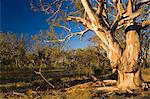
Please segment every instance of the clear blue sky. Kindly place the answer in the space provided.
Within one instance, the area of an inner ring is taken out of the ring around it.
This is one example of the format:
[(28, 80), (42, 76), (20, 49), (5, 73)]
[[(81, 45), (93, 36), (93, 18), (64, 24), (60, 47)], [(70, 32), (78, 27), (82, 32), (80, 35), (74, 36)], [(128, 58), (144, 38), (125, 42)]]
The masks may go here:
[[(0, 12), (1, 10), (0, 20), (1, 24), (0, 29), (1, 32), (11, 32), (16, 33), (18, 34), (22, 32), (26, 34), (32, 35), (36, 35), (41, 30), (49, 30), (49, 26), (46, 20), (48, 17), (48, 15), (46, 15), (43, 13), (36, 13), (31, 10), (29, 5), (29, 1), (27, 0), (0, 0), (1, 5)], [(90, 35), (91, 34), (87, 34), (83, 39), (82, 44), (77, 37), (76, 37), (69, 41), (69, 45), (73, 48), (81, 48), (86, 47), (87, 44), (91, 44), (87, 41), (87, 39)]]

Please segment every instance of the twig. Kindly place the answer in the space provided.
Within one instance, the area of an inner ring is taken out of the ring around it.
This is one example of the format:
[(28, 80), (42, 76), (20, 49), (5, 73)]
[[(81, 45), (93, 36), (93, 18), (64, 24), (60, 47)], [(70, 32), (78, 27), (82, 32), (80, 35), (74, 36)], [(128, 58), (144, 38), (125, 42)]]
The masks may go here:
[(62, 5), (62, 2), (61, 2), (57, 10), (58, 11), (55, 11), (49, 19), (53, 18), (61, 9)]
[(57, 26), (63, 28), (69, 31), (71, 31), (71, 29), (65, 26)]

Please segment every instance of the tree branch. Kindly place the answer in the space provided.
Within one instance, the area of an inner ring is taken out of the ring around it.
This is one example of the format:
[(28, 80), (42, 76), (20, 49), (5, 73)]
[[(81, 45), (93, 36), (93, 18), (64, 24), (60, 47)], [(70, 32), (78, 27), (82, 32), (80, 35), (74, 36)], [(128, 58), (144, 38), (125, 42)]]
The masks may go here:
[(53, 88), (57, 88), (52, 84), (43, 76), (41, 68), (41, 64), (38, 72), (37, 71), (33, 71), (36, 72), (34, 73), (40, 75), (45, 82)]
[(40, 75), (45, 82), (49, 84), (47, 85), (49, 85), (53, 88), (57, 88), (49, 82), (43, 75), (40, 71), (38, 72), (34, 71), (36, 75), (37, 74)]
[(60, 42), (64, 42), (72, 38), (73, 36), (80, 35), (80, 40), (82, 40), (83, 35), (88, 31), (91, 29), (86, 29), (84, 30), (79, 32), (71, 33), (66, 36), (65, 37), (64, 39), (52, 40), (48, 41), (48, 40), (43, 41), (46, 42), (54, 42), (52, 43)]
[(127, 16), (131, 16), (133, 12), (133, 4), (132, 0), (128, 0), (127, 12)]
[(59, 5), (58, 9), (53, 13), (49, 19), (53, 18), (60, 10), (62, 6), (62, 0), (61, 3)]
[(112, 22), (111, 27), (111, 34), (114, 33), (118, 25), (118, 23), (120, 20), (120, 15), (118, 13), (114, 21)]
[(53, 88), (57, 88), (49, 82), (43, 75), (39, 70), (39, 72), (35, 71), (34, 70), (35, 74), (36, 74), (40, 75), (45, 82), (49, 84), (47, 85), (49, 85)]
[(98, 4), (98, 6), (96, 14), (98, 15), (102, 15), (104, 8), (104, 1), (106, 0), (96, 0)]
[(68, 31), (71, 31), (71, 29), (65, 26), (57, 26), (65, 29)]
[(91, 21), (92, 22), (96, 22), (97, 20), (96, 16), (93, 10), (92, 9), (92, 8), (88, 0), (81, 0), (82, 4), (84, 7), (84, 8), (88, 15)]
[(122, 19), (118, 22), (118, 26), (122, 25), (122, 24), (126, 25), (126, 22), (134, 19), (141, 15), (141, 10), (140, 10), (136, 12), (131, 14), (131, 15)]
[(117, 3), (117, 9), (120, 15), (121, 17), (124, 11), (123, 6), (121, 0), (118, 0)]
[(91, 30), (93, 30), (93, 27), (91, 26), (91, 22), (90, 22), (87, 20), (83, 18), (74, 16), (70, 16), (66, 19), (69, 20), (74, 20), (82, 24), (86, 27), (90, 29)]

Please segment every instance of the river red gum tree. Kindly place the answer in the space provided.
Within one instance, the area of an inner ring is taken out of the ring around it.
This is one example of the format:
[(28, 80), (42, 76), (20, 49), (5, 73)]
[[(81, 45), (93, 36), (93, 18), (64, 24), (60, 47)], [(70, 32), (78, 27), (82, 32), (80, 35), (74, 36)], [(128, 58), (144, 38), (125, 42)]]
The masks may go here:
[[(141, 9), (135, 9), (136, 7), (136, 0), (128, 0), (128, 3), (126, 9), (124, 9), (122, 2), (119, 0), (114, 1), (116, 5), (116, 10), (118, 10), (118, 14), (115, 21), (113, 22), (116, 23), (111, 25), (113, 26), (112, 27), (108, 24), (107, 17), (106, 19), (103, 17), (107, 16), (106, 9), (104, 6), (105, 4), (105, 0), (97, 0), (97, 1), (99, 5), (96, 12), (94, 12), (89, 1), (87, 0), (81, 0), (81, 1), (86, 13), (89, 20), (83, 19), (84, 18), (74, 17), (70, 16), (70, 18), (79, 22), (80, 22), (89, 29), (93, 30), (100, 39), (102, 48), (107, 52), (107, 55), (110, 61), (113, 71), (118, 70), (118, 82), (117, 87), (120, 89), (125, 90), (130, 89), (128, 90), (137, 89), (142, 86), (141, 74), (140, 76), (141, 67), (139, 66), (135, 68), (135, 65), (137, 65), (140, 53), (140, 41), (138, 32), (139, 33), (140, 32), (138, 29), (139, 27), (135, 21), (136, 18), (141, 15)], [(119, 44), (112, 35), (113, 32), (112, 31), (116, 30), (120, 25), (124, 25), (125, 27), (126, 42), (126, 46), (124, 50), (123, 51)], [(149, 24), (149, 20), (143, 22), (144, 24), (144, 22)], [(147, 1), (143, 2), (143, 4), (148, 3), (150, 3)], [(112, 25), (117, 25), (115, 26)]]
[[(110, 61), (113, 72), (118, 71), (118, 80), (117, 87), (121, 90), (128, 90), (139, 89), (142, 85), (142, 81), (140, 73), (141, 73), (141, 66), (137, 66), (138, 64), (138, 60), (140, 55), (141, 45), (140, 47), (139, 28), (144, 29), (150, 24), (150, 20), (146, 20), (140, 23), (136, 23), (135, 19), (142, 15), (142, 9), (141, 9), (144, 5), (148, 5), (150, 3), (149, 0), (140, 0), (140, 2), (137, 2), (137, 0), (125, 0), (128, 1), (124, 4), (123, 5), (122, 0), (113, 0), (111, 3), (110, 1), (106, 2), (106, 0), (94, 0), (94, 1), (88, 0), (80, 0), (81, 3), (85, 11), (83, 17), (71, 16), (68, 17), (67, 20), (76, 21), (80, 23), (86, 27), (87, 28), (83, 31), (67, 35), (64, 39), (58, 41), (64, 41), (71, 38), (72, 36), (77, 35), (81, 35), (81, 36), (88, 31), (91, 30), (97, 35), (101, 42), (101, 47), (105, 50)], [(125, 38), (126, 44), (124, 50), (120, 45), (120, 44), (115, 38), (113, 34), (114, 33), (121, 27), (124, 27), (124, 32), (121, 34), (125, 34)], [(117, 13), (116, 16), (114, 14), (114, 21), (109, 21), (112, 19), (107, 17), (109, 13), (106, 7), (107, 3), (109, 3), (113, 6)], [(97, 3), (97, 6), (94, 8), (92, 4), (95, 1)], [(59, 8), (58, 10), (55, 12), (58, 12)]]

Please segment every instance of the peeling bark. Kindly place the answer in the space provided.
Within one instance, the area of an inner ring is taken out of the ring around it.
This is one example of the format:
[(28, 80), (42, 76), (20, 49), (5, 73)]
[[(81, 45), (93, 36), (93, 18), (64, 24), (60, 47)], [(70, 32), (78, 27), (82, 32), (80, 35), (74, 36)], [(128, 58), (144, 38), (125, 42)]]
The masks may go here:
[(118, 70), (119, 78), (118, 79), (118, 83), (117, 87), (121, 90), (129, 90), (127, 89), (132, 90), (140, 89), (140, 88), (142, 85), (142, 80), (140, 78), (141, 75), (139, 74), (141, 73), (139, 69), (136, 73), (123, 73), (123, 72)]

